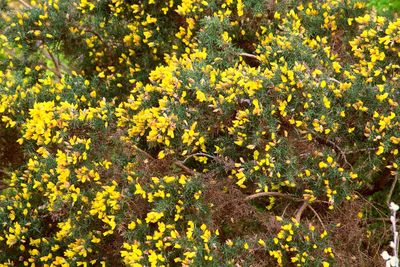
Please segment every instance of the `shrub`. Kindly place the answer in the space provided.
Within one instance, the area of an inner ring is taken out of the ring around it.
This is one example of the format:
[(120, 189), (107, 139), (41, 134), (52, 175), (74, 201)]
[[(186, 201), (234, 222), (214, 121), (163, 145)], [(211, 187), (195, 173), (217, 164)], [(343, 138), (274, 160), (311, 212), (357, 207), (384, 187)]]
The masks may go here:
[[(370, 10), (364, 2), (347, 0), (301, 1), (201, 1), (43, 0), (27, 1), (2, 1), (0, 31), (0, 116), (6, 143), (21, 159), (4, 158), (2, 179), (8, 186), (0, 194), (0, 261), (6, 266), (32, 265), (55, 266), (105, 265), (150, 266), (231, 266), (268, 265), (329, 266), (341, 263), (353, 265), (351, 257), (342, 257), (334, 238), (342, 225), (329, 218), (344, 210), (345, 205), (368, 197), (379, 203), (379, 194), (386, 195), (389, 200), (398, 201), (396, 182), (399, 163), (399, 94), (400, 20), (389, 15), (381, 16)], [(357, 218), (347, 218), (372, 233), (361, 209)]]

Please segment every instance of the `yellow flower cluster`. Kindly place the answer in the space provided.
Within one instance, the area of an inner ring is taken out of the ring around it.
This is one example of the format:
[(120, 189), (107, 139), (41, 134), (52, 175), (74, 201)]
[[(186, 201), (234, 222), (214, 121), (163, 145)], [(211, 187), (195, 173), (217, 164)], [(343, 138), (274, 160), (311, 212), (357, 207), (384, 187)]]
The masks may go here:
[[(0, 134), (11, 129), (23, 163), (1, 163), (8, 187), (0, 191), (0, 265), (49, 266), (101, 265), (152, 266), (230, 266), (255, 265), (258, 253), (280, 265), (334, 266), (334, 243), (329, 239), (333, 228), (322, 224), (318, 214), (326, 216), (345, 201), (355, 200), (355, 191), (373, 183), (374, 177), (386, 168), (392, 176), (397, 176), (399, 144), (400, 19), (381, 16), (369, 10), (363, 2), (347, 0), (300, 1), (294, 6), (283, 2), (274, 4), (247, 0), (206, 1), (200, 0), (139, 1), (105, 0), (34, 0), (8, 4), (9, 12), (0, 13)], [(278, 226), (266, 234), (260, 213), (279, 215), (273, 224)], [(285, 199), (292, 204), (285, 207)]]

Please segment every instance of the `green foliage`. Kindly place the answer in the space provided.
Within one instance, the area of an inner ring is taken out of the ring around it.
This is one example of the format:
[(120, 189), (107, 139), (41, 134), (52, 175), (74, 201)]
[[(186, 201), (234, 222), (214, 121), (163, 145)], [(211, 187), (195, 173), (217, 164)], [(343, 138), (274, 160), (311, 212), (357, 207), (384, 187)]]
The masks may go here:
[[(342, 0), (309, 1), (199, 0), (161, 1), (83, 0), (64, 1), (50, 0), (32, 1), (0, 1), (0, 266), (73, 266), (88, 265), (127, 266), (317, 266), (354, 265), (354, 247), (360, 250), (368, 240), (377, 240), (375, 251), (361, 251), (359, 255), (379, 255), (380, 246), (388, 238), (377, 234), (385, 228), (383, 223), (371, 224), (387, 199), (399, 202), (397, 179), (399, 165), (400, 121), (399, 93), (400, 21), (395, 14), (378, 15), (362, 1)], [(377, 266), (377, 258), (365, 259), (365, 266)], [(349, 228), (358, 235), (354, 237), (346, 233)]]
[(391, 12), (392, 11), (396, 11), (396, 12), (400, 11), (400, 1), (398, 0), (369, 0), (370, 4), (374, 6), (380, 11), (387, 12), (387, 11)]

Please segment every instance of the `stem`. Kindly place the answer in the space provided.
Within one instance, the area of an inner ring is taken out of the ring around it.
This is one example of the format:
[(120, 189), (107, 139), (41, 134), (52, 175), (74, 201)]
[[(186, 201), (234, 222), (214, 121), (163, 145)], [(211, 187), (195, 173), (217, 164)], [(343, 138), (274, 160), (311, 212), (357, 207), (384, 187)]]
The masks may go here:
[(330, 78), (332, 77), (328, 78), (328, 80), (335, 82), (340, 84), (341, 82), (334, 78)]
[(303, 203), (296, 213), (295, 217), (296, 221), (300, 223), (301, 218), (302, 214), (307, 207), (308, 205), (306, 201), (303, 202)]
[(27, 3), (23, 0), (18, 0), (21, 4), (27, 8), (32, 8), (32, 6)]
[(188, 174), (194, 176), (196, 176), (198, 173), (195, 171), (191, 169), (184, 165), (184, 163), (180, 161), (175, 161), (175, 163), (174, 161), (175, 165), (179, 167)]
[[(336, 143), (331, 140), (322, 138), (318, 136), (317, 135), (315, 139), (316, 139), (318, 143), (323, 144), (332, 148), (336, 153), (340, 155), (344, 162), (344, 166), (348, 165), (351, 169), (352, 167), (352, 166), (348, 161), (344, 152)], [(314, 134), (316, 133), (314, 132), (313, 132)]]
[(143, 150), (136, 146), (132, 146), (136, 151), (142, 153), (144, 155), (148, 158), (152, 160), (155, 160), (155, 158), (147, 152)]
[(55, 67), (55, 73), (60, 79), (62, 78), (62, 74), (61, 74), (59, 65), (53, 54), (51, 52), (49, 48), (47, 47), (45, 48), (47, 53), (52, 61)]
[(308, 209), (309, 207), (314, 213), (318, 219), (324, 229), (326, 229), (326, 228), (321, 218), (314, 208), (310, 205), (308, 205)]
[(252, 58), (255, 59), (259, 60), (257, 56), (255, 55), (243, 52), (238, 54), (240, 55), (239, 56)]

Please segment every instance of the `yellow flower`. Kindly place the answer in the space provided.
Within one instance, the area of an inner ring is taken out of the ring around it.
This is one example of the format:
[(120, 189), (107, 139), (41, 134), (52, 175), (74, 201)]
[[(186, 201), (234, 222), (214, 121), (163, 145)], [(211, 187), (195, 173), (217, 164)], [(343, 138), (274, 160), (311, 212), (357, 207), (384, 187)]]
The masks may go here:
[(332, 108), (331, 107), (331, 103), (327, 97), (325, 96), (324, 95), (323, 100), (324, 106), (328, 109)]
[(205, 102), (207, 100), (206, 96), (202, 91), (198, 90), (196, 92), (196, 99), (200, 101), (198, 102)]
[(384, 152), (384, 148), (381, 144), (381, 146), (379, 146), (377, 152), (376, 150), (376, 155), (380, 155)]
[(324, 162), (322, 160), (319, 164), (319, 168), (321, 169), (326, 168), (329, 166)]
[(145, 219), (147, 223), (154, 223), (158, 221), (164, 216), (164, 213), (162, 212), (157, 212), (153, 211), (148, 213), (147, 214), (146, 219)]

